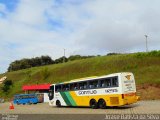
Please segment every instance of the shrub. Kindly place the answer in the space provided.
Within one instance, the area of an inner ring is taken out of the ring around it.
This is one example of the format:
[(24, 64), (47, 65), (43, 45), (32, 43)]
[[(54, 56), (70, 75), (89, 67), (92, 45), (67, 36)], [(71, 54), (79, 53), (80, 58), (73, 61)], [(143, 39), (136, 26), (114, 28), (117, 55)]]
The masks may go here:
[(12, 80), (6, 80), (6, 82), (5, 80), (3, 84), (5, 85), (2, 87), (3, 92), (7, 93), (10, 89), (10, 88), (13, 84)]

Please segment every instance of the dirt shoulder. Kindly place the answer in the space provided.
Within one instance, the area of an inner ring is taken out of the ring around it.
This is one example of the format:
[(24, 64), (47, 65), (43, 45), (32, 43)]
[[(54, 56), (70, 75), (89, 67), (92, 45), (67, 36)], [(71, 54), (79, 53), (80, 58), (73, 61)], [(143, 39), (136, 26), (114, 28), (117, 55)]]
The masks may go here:
[(142, 85), (137, 85), (137, 95), (139, 95), (141, 100), (160, 100), (160, 85), (156, 84), (140, 84)]

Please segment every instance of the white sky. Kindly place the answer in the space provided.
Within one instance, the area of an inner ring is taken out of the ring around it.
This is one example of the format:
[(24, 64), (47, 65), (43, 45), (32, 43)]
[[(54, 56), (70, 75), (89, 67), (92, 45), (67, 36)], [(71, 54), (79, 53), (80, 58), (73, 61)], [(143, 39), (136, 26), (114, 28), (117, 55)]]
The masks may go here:
[(160, 2), (159, 0), (21, 0), (18, 2), (15, 0), (15, 3), (4, 2), (0, 2), (0, 57), (1, 55), (0, 64), (0, 73), (6, 71), (10, 63), (17, 59), (28, 58), (44, 55), (48, 55), (55, 59), (63, 56), (63, 50), (65, 47), (67, 56), (76, 54), (85, 55), (89, 55), (106, 54), (110, 52), (122, 52), (126, 53), (130, 52), (145, 51), (145, 39), (144, 35), (147, 34), (148, 36), (148, 42), (149, 50), (159, 50), (160, 48)]

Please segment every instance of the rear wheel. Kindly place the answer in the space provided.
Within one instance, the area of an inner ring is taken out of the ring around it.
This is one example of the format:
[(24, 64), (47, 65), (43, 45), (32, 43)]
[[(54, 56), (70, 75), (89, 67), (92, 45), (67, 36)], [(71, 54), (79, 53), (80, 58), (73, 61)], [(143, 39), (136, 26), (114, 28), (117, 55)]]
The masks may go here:
[(106, 107), (106, 103), (104, 99), (100, 99), (98, 102), (98, 107), (102, 109), (105, 109)]
[(33, 103), (30, 101), (27, 103), (30, 105)]
[(97, 103), (95, 99), (91, 99), (90, 102), (90, 107), (93, 109), (97, 109), (98, 108)]
[(56, 102), (56, 105), (57, 107), (61, 107), (61, 103), (58, 99)]

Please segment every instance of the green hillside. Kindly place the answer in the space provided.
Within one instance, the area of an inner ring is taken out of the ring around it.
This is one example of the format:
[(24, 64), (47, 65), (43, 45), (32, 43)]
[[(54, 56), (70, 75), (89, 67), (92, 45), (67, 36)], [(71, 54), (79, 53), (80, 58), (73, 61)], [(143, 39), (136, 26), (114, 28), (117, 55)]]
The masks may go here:
[(153, 52), (145, 53), (123, 54), (122, 55), (100, 56), (95, 57), (86, 59), (71, 61), (66, 63), (50, 65), (48, 66), (29, 68), (31, 69), (26, 69), (13, 72), (9, 72), (4, 74), (1, 74), (0, 77), (7, 76), (8, 80), (12, 80), (13, 81), (13, 85), (10, 90), (9, 93), (3, 93), (1, 89), (0, 91), (0, 97), (10, 97), (14, 95), (16, 93), (23, 93), (22, 88), (23, 85), (33, 84), (48, 83), (55, 83), (83, 77), (96, 76), (104, 75), (112, 73), (121, 72), (133, 72), (135, 76), (136, 82), (138, 86), (142, 86), (139, 88), (143, 89), (142, 85), (148, 85), (155, 86), (159, 88), (160, 86), (160, 51), (151, 51)]

